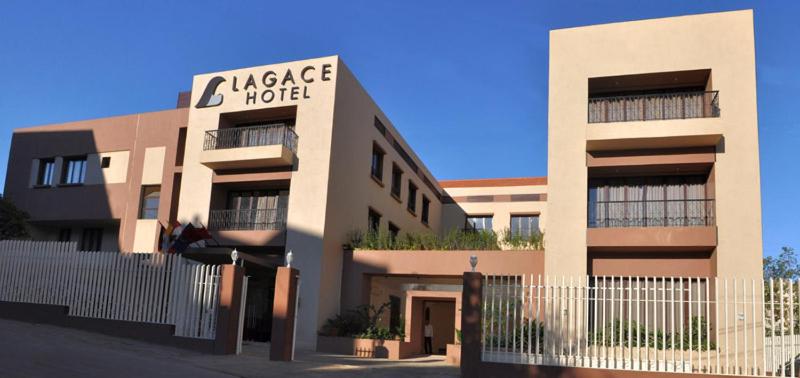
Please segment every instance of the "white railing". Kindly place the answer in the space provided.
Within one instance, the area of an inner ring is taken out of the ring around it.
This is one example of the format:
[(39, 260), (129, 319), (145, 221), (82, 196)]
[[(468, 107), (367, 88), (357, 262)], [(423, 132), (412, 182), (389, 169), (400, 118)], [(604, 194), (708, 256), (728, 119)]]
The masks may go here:
[(797, 376), (800, 372), (797, 356), (800, 352), (800, 302), (798, 296), (800, 281), (706, 278), (658, 277), (616, 277), (584, 276), (579, 278), (531, 276), (487, 275), (484, 279), (482, 357), (484, 361), (509, 363), (670, 372), (767, 376)]
[(76, 243), (16, 241), (0, 241), (0, 301), (68, 306), (70, 316), (175, 325), (175, 336), (205, 339), (215, 338), (220, 267), (216, 265), (205, 265), (174, 255), (142, 253), (92, 252), (76, 252)]

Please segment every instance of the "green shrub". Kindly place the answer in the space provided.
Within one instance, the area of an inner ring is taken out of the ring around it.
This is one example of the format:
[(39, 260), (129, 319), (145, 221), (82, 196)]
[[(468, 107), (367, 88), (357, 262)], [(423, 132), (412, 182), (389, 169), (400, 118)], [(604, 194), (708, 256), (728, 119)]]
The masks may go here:
[(544, 235), (540, 232), (534, 232), (527, 236), (513, 233), (507, 228), (503, 230), (502, 244), (512, 249), (539, 250), (543, 250), (544, 246)]
[(320, 334), (326, 336), (331, 336), (350, 337), (387, 340), (404, 337), (404, 325), (399, 326), (394, 331), (379, 325), (381, 321), (384, 311), (391, 305), (389, 301), (377, 307), (370, 305), (362, 305), (343, 314), (338, 314), (328, 319), (321, 329)]
[(431, 232), (419, 233), (403, 233), (396, 237), (384, 231), (369, 231), (365, 233), (357, 230), (350, 233), (348, 248), (370, 250), (499, 250), (500, 246), (498, 238), (494, 232), (484, 230), (474, 231), (452, 230), (441, 237)]
[[(590, 345), (607, 346), (618, 346), (633, 347), (637, 346), (654, 348), (660, 350), (671, 349), (674, 341), (675, 349), (689, 350), (690, 340), (692, 345), (691, 350), (702, 351), (708, 350), (709, 344), (706, 321), (704, 317), (693, 316), (683, 331), (682, 343), (679, 329), (665, 335), (663, 329), (647, 330), (645, 326), (633, 321), (622, 321), (617, 319), (610, 323), (606, 324), (605, 329), (589, 334), (589, 340)], [(710, 347), (713, 351), (716, 347), (714, 342), (710, 342)], [(620, 339), (620, 327), (622, 327), (622, 334)], [(700, 341), (698, 346), (698, 334)]]

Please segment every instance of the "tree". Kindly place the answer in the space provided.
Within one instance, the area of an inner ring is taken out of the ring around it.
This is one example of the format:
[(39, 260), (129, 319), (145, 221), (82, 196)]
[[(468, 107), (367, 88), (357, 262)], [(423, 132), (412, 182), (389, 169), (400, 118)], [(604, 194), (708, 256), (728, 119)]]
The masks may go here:
[(800, 264), (793, 248), (784, 246), (781, 252), (778, 256), (768, 256), (763, 259), (764, 279), (796, 279), (800, 278)]
[(769, 281), (764, 283), (764, 295), (765, 307), (769, 315), (765, 319), (765, 327), (766, 335), (787, 335), (792, 330), (796, 333), (800, 332), (800, 322), (794, 322), (790, 319), (800, 319), (800, 308), (795, 305), (800, 302), (800, 286), (797, 282), (800, 277), (800, 264), (793, 248), (784, 246), (779, 256), (768, 256), (763, 259), (764, 278)]
[(26, 239), (30, 237), (27, 227), (28, 214), (15, 206), (12, 202), (0, 194), (0, 240), (13, 239)]

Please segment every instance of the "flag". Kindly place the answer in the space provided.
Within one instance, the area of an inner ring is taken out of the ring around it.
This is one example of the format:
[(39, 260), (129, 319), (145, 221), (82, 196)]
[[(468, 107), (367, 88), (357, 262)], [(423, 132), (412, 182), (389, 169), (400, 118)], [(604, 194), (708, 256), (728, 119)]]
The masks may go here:
[(177, 237), (170, 246), (167, 252), (170, 253), (182, 253), (192, 244), (201, 240), (213, 239), (205, 227), (197, 228), (191, 223), (187, 223), (182, 229)]

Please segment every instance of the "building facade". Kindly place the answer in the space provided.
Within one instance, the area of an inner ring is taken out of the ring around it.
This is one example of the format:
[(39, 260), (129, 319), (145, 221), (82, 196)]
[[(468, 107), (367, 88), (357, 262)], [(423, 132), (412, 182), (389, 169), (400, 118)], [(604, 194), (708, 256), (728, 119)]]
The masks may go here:
[[(438, 181), (337, 56), (196, 75), (190, 92), (180, 93), (177, 109), (14, 130), (4, 195), (30, 214), (31, 231), (36, 239), (77, 241), (82, 250), (159, 252), (163, 233), (174, 222), (208, 227), (214, 240), (189, 248), (184, 254), (206, 261), (226, 262), (233, 247), (242, 252), (251, 280), (248, 308), (256, 339), (269, 339), (259, 333), (269, 321), (272, 273), (290, 250), (301, 275), (297, 346), (312, 349), (327, 318), (361, 304), (397, 302), (392, 311), (405, 314), (407, 339), (417, 342), (423, 318), (416, 311), (426, 311), (425, 320), (441, 316), (442, 329), (457, 323), (461, 273), (469, 268), (469, 255), (478, 255), (482, 271), (506, 274), (688, 276), (758, 277), (761, 273), (761, 227), (752, 12), (740, 11), (555, 30), (550, 33), (550, 79), (547, 177)], [(353, 251), (346, 248), (354, 233), (371, 229), (397, 234), (486, 230), (499, 234), (545, 234), (544, 251), (450, 251)], [(445, 331), (439, 343), (452, 342), (456, 335)]]

